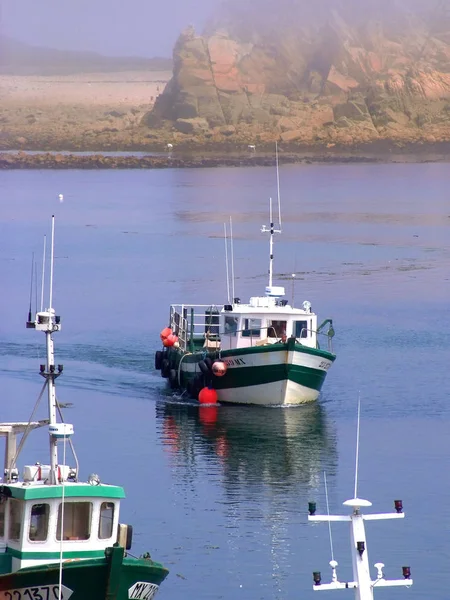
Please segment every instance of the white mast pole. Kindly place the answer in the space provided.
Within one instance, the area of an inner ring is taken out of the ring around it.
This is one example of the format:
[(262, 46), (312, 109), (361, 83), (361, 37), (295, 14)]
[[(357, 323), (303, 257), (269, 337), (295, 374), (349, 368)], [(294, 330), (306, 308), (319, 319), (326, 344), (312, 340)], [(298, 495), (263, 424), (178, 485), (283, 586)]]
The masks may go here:
[(233, 238), (232, 219), (231, 215), (229, 219), (230, 221), (230, 239), (231, 261), (231, 272), (232, 294), (232, 298), (234, 304), (235, 292), (235, 285), (234, 264), (234, 259)]
[(273, 219), (272, 202), (272, 198), (269, 199), (270, 207), (270, 239), (269, 246), (270, 250), (269, 263), (269, 286), (272, 287), (273, 277), (273, 244), (274, 226)]
[(51, 240), (51, 251), (50, 274), (50, 279), (49, 302), (49, 309), (52, 309), (53, 282), (54, 259), (54, 234), (55, 218), (53, 214), (52, 217)]
[(227, 294), (228, 302), (230, 305), (230, 292), (229, 275), (228, 254), (227, 233), (226, 227), (226, 223), (224, 223), (224, 230), (225, 250), (226, 272), (227, 290)]
[(282, 228), (281, 215), (281, 207), (280, 186), (279, 170), (278, 149), (278, 145), (276, 141), (276, 164), (277, 186), (278, 208), (279, 225), (280, 233)]
[[(54, 321), (54, 310), (52, 306), (53, 279), (54, 261), (54, 229), (55, 219), (53, 214), (52, 216), (51, 254), (50, 269), (50, 286), (48, 316), (48, 327), (45, 333), (46, 336), (48, 387), (49, 428), (57, 423), (57, 417), (55, 379), (55, 374), (54, 345), (52, 336)], [(58, 481), (57, 470), (58, 464), (57, 441), (56, 437), (50, 433), (50, 483), (55, 485)]]

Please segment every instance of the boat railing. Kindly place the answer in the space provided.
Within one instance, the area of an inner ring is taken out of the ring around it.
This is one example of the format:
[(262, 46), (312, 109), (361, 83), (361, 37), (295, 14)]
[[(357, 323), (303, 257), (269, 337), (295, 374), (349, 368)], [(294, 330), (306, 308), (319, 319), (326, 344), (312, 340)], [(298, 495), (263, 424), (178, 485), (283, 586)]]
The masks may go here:
[(219, 329), (219, 316), (222, 305), (206, 304), (208, 305), (185, 305), (171, 305), (170, 312), (169, 326), (178, 337), (179, 346), (182, 351), (193, 351), (194, 347), (194, 340), (204, 338), (205, 340), (205, 346), (216, 346), (220, 340)]
[(329, 331), (325, 332), (319, 330), (315, 330), (306, 328), (302, 328), (300, 334), (300, 338), (296, 338), (296, 342), (302, 344), (304, 339), (308, 339), (308, 332), (312, 336), (316, 336), (316, 340), (315, 345), (316, 349), (321, 349), (320, 342), (321, 339), (326, 338), (326, 346), (328, 352), (333, 353), (333, 348), (332, 339), (334, 335), (334, 330), (331, 335)]

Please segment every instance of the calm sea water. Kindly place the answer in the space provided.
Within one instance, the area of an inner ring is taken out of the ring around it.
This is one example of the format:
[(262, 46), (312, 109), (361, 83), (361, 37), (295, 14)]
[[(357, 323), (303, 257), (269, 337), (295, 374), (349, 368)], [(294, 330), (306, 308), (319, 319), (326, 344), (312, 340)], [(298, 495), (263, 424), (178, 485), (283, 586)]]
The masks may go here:
[[(378, 511), (391, 511), (394, 498), (404, 499), (406, 521), (368, 523), (369, 562), (384, 561), (388, 577), (401, 577), (401, 566), (410, 564), (415, 582), (410, 590), (377, 590), (377, 596), (436, 600), (444, 597), (450, 561), (450, 484), (447, 476), (450, 448), (450, 420), (448, 372), (450, 361), (449, 254), (450, 226), (450, 170), (446, 164), (402, 165), (294, 166), (281, 168), (283, 231), (275, 246), (275, 278), (298, 303), (308, 298), (319, 317), (335, 319), (337, 361), (329, 373), (320, 402), (293, 410), (228, 407), (206, 410), (181, 404), (168, 394), (153, 367), (153, 355), (172, 302), (222, 303), (226, 296), (223, 223), (233, 216), (236, 292), (243, 299), (262, 293), (267, 281), (268, 241), (258, 230), (268, 219), (268, 196), (276, 197), (275, 170), (262, 168), (217, 170), (0, 172), (0, 375), (2, 394), (0, 421), (28, 418), (42, 383), (36, 371), (44, 355), (44, 336), (24, 328), (28, 307), (32, 252), (40, 268), (43, 233), (49, 233), (51, 213), (57, 218), (54, 304), (62, 317), (63, 329), (56, 337), (57, 358), (66, 368), (59, 381), (59, 400), (72, 404), (65, 416), (74, 423), (82, 476), (96, 471), (103, 481), (125, 485), (127, 493), (121, 520), (135, 525), (134, 553), (147, 551), (170, 567), (170, 575), (160, 591), (160, 599), (283, 599), (313, 598), (311, 571), (319, 569), (328, 581), (330, 553), (327, 525), (307, 523), (307, 502), (313, 498), (325, 512), (324, 470), (327, 474), (331, 512), (342, 511), (342, 502), (353, 496), (356, 409), (358, 394), (362, 402), (359, 495), (371, 500)], [(351, 579), (348, 527), (333, 525), (334, 551), (341, 581)], [(46, 460), (45, 432), (35, 432), (22, 458), (27, 461)], [(40, 303), (40, 293), (32, 292), (32, 304)]]

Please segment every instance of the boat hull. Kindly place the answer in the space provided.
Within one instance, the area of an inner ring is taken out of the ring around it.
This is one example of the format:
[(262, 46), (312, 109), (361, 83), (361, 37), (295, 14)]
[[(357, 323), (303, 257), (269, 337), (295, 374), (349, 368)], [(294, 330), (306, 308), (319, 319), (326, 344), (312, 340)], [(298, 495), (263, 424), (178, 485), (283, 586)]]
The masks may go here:
[[(335, 359), (335, 355), (326, 351), (307, 347), (291, 339), (284, 343), (278, 343), (259, 347), (243, 348), (223, 351), (206, 354), (205, 352), (184, 353), (172, 347), (167, 354), (172, 373), (171, 382), (172, 387), (187, 390), (194, 399), (202, 387), (207, 384), (216, 390), (219, 402), (224, 403), (268, 405), (295, 405), (315, 401), (319, 395), (328, 371)], [(227, 365), (226, 373), (221, 377), (214, 376), (211, 372), (204, 372), (205, 357), (213, 361), (219, 358)]]
[[(159, 586), (168, 574), (168, 570), (158, 563), (145, 559), (136, 559), (123, 556), (123, 547), (114, 547), (109, 558), (75, 559), (63, 561), (62, 578), (62, 600), (128, 600), (132, 598), (138, 600), (151, 600), (158, 590)], [(58, 600), (59, 585), (59, 563), (54, 563), (21, 569), (15, 572), (0, 575), (0, 600)]]

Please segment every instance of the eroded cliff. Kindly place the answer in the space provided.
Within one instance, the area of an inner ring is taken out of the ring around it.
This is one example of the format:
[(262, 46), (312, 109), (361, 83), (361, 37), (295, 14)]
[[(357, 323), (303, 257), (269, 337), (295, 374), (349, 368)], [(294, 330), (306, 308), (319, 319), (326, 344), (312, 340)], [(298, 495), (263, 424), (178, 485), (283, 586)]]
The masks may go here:
[(276, 139), (293, 144), (351, 144), (379, 140), (443, 142), (450, 139), (450, 1), (434, 0), (316, 0), (312, 3), (301, 0), (229, 0), (200, 37), (191, 27), (181, 34), (175, 46), (173, 78), (143, 121), (147, 127), (165, 130), (170, 139), (182, 141), (192, 139), (199, 143), (225, 141), (271, 142)]

